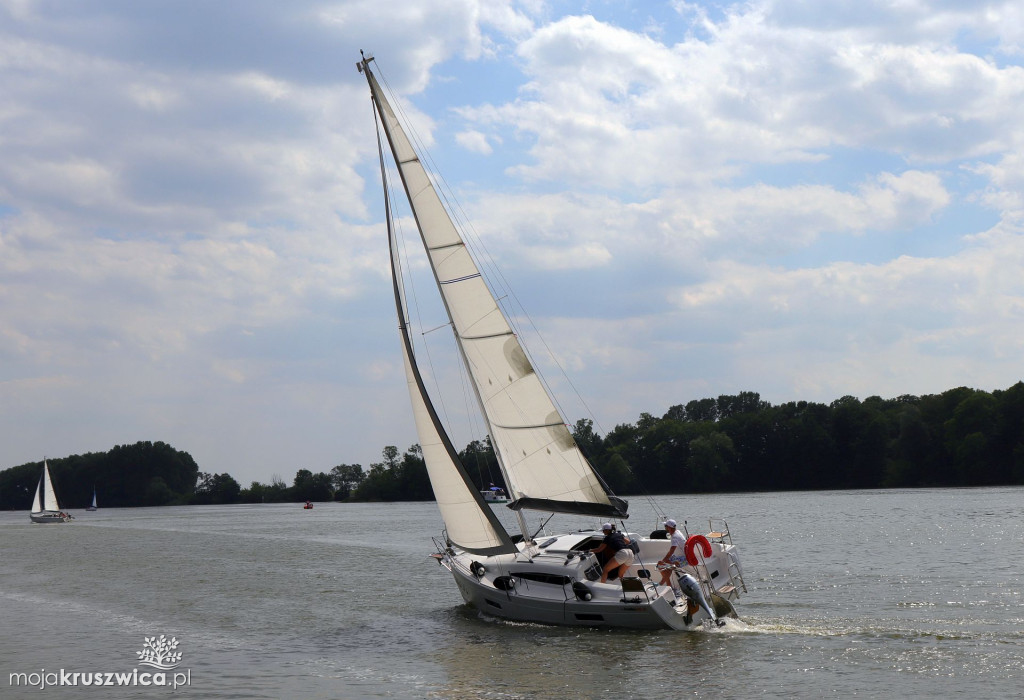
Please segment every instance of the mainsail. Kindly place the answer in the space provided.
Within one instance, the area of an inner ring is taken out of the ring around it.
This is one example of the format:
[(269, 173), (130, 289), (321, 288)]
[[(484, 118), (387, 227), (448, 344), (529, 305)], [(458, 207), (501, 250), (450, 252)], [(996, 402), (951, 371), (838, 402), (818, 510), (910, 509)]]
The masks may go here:
[[(367, 78), (373, 101), (387, 138), (462, 356), (467, 366), (489, 430), (490, 437), (513, 499), (509, 507), (626, 518), (626, 502), (612, 495), (578, 447), (488, 287), (376, 79), (365, 58), (357, 65)], [(417, 423), (422, 444), (435, 440), (430, 431), (444, 433), (435, 422), (425, 435), (418, 418)], [(439, 503), (444, 486), (434, 481), (433, 469), (429, 474)], [(410, 350), (406, 350), (407, 368), (415, 363)], [(421, 445), (430, 470), (426, 443)], [(417, 393), (422, 393), (422, 381), (417, 381)]]

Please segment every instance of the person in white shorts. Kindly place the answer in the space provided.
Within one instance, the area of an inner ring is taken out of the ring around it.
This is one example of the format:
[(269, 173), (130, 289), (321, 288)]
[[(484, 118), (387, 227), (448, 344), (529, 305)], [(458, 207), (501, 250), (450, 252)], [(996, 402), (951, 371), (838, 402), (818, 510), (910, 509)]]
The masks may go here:
[[(657, 563), (660, 565), (670, 565), (682, 567), (687, 565), (684, 549), (685, 539), (682, 533), (678, 530), (676, 521), (672, 519), (668, 519), (665, 523), (665, 529), (669, 537), (671, 546), (665, 556)], [(662, 571), (661, 585), (670, 586), (672, 569), (665, 567)]]
[(617, 576), (621, 579), (630, 565), (635, 561), (634, 553), (629, 545), (630, 539), (622, 533), (615, 532), (611, 523), (605, 523), (602, 527), (605, 537), (603, 542), (592, 552), (597, 553), (607, 550), (609, 557), (604, 566), (600, 582), (605, 584), (612, 569), (618, 568)]

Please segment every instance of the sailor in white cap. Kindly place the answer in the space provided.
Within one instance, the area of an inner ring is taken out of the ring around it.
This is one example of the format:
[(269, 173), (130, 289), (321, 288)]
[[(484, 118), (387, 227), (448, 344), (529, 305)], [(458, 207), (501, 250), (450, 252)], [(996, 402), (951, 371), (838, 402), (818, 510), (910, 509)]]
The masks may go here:
[(665, 523), (665, 529), (669, 537), (671, 545), (665, 557), (658, 561), (659, 566), (669, 565), (662, 569), (662, 574), (661, 585), (671, 586), (671, 576), (672, 570), (671, 566), (681, 567), (687, 564), (684, 551), (685, 539), (683, 535), (677, 528), (677, 522), (673, 519), (668, 519)]

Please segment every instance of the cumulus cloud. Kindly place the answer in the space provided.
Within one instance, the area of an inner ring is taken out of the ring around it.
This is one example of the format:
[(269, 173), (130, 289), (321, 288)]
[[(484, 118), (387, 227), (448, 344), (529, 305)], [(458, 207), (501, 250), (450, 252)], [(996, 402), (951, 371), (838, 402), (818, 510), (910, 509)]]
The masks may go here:
[[(760, 371), (773, 362), (772, 385), (798, 387), (822, 398), (843, 385), (877, 393), (877, 386), (901, 387), (907, 393), (927, 392), (937, 379), (936, 373), (949, 373), (938, 379), (951, 385), (972, 382), (996, 388), (1002, 383), (997, 377), (1015, 376), (1009, 359), (1024, 349), (1024, 342), (1016, 330), (1024, 316), (1024, 285), (1013, 272), (1024, 262), (1024, 237), (1021, 230), (1000, 225), (955, 256), (929, 259), (901, 256), (883, 264), (834, 263), (817, 268), (787, 270), (725, 261), (711, 265), (705, 282), (677, 289), (670, 295), (683, 316), (692, 319), (729, 318), (738, 331), (735, 356), (749, 358)], [(790, 365), (767, 359), (785, 347), (793, 349), (795, 361)], [(964, 357), (974, 358), (967, 366)]]
[[(706, 23), (707, 37), (687, 36), (673, 45), (587, 17), (568, 17), (540, 28), (517, 49), (531, 78), (521, 99), (500, 105), (484, 105), (468, 115), (481, 124), (506, 125), (533, 136), (532, 162), (514, 167), (515, 175), (549, 181), (571, 180), (583, 186), (620, 187), (625, 183), (646, 190), (666, 184), (729, 180), (741, 172), (741, 164), (801, 162), (829, 157), (837, 147), (871, 148), (918, 163), (981, 157), (1007, 149), (1019, 132), (1006, 130), (1007, 120), (1016, 117), (1024, 88), (1024, 70), (1017, 66), (1000, 66), (984, 57), (956, 50), (957, 26), (951, 21), (945, 31), (933, 30), (927, 43), (909, 45), (868, 31), (870, 27), (884, 27), (885, 12), (857, 12), (868, 23), (796, 29), (786, 25), (788, 3), (756, 5), (737, 7), (719, 24)], [(913, 14), (920, 24), (928, 22), (918, 7)]]
[(485, 135), (478, 131), (465, 131), (456, 134), (456, 142), (464, 148), (470, 151), (485, 155), (491, 154), (493, 150)]

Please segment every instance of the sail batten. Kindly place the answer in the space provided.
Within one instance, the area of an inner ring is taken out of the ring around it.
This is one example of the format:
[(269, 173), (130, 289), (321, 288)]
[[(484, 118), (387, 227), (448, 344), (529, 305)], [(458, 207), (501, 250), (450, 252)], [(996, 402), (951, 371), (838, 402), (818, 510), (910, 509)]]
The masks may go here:
[(475, 335), (471, 336), (467, 335), (461, 335), (460, 338), (464, 341), (468, 341), (485, 340), (498, 337), (515, 335), (511, 330), (507, 331), (482, 335)]
[(443, 285), (448, 285), (461, 282), (471, 280), (482, 275), (479, 273), (469, 275), (458, 278), (439, 281)]
[[(523, 507), (567, 513), (596, 512), (625, 517), (625, 502), (615, 498), (577, 447), (565, 423), (536, 373), (442, 202), (409, 139), (364, 59), (360, 65), (366, 77), (435, 279), (473, 385), (509, 490)], [(407, 363), (414, 363), (410, 347), (407, 351)]]

